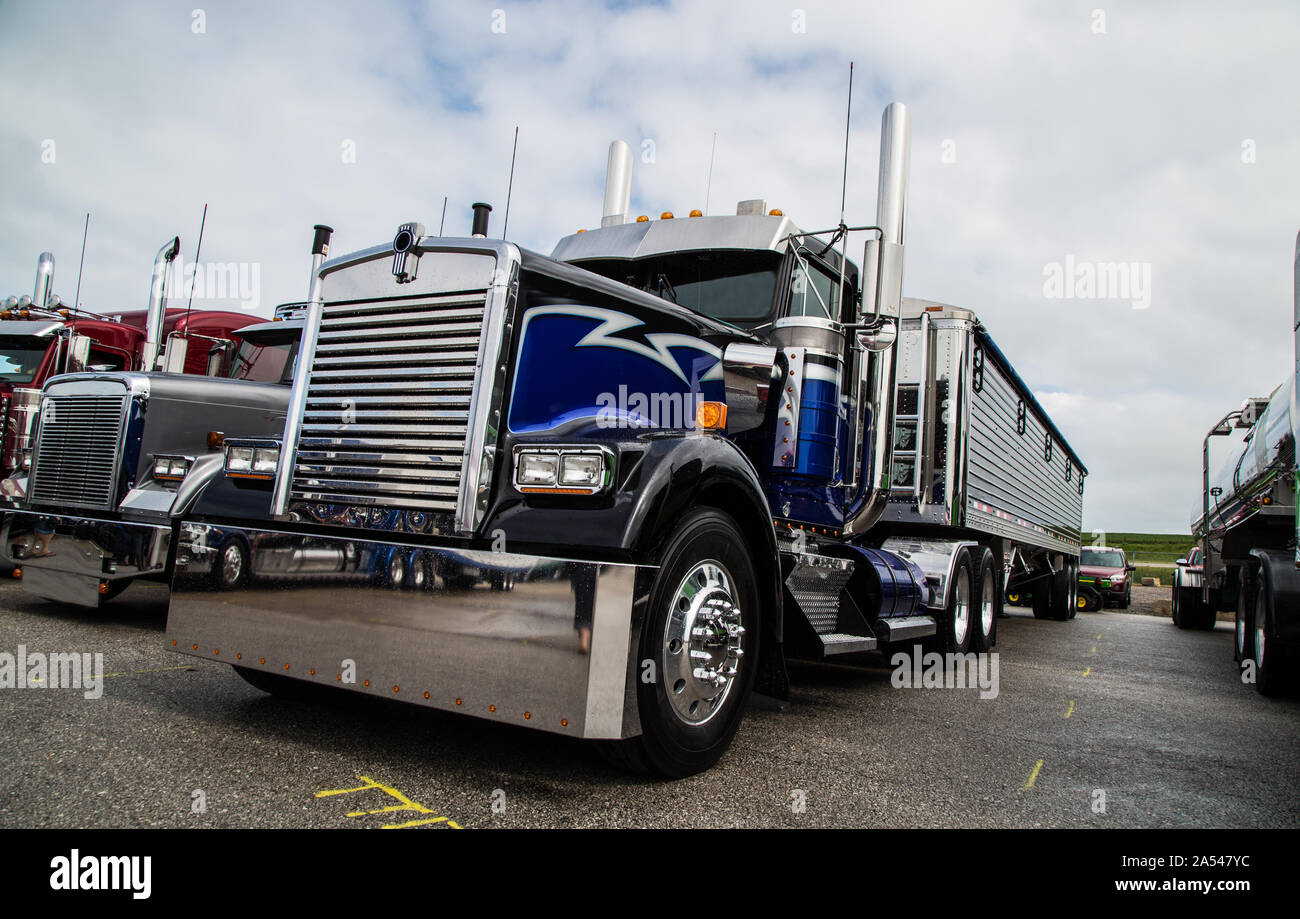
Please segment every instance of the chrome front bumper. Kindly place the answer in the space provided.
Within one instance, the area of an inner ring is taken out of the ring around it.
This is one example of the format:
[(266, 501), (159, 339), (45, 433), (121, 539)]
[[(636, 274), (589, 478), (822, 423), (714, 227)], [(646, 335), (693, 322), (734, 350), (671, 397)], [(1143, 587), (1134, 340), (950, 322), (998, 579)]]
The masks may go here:
[[(165, 573), (171, 538), (170, 526), (69, 516), (58, 517), (18, 509), (9, 513), (1, 538), (5, 560), (22, 569), (22, 590), (50, 600), (92, 607), (99, 606), (101, 582)], [(48, 546), (51, 555), (33, 558), (26, 555), (34, 544), (36, 523), (43, 518), (50, 522), (54, 531)]]
[[(640, 733), (636, 704), (637, 588), (639, 567), (510, 554), (475, 554), (484, 581), (471, 587), (448, 587), (446, 581), (429, 576), (422, 588), (392, 587), (388, 575), (394, 557), (405, 567), (423, 563), (426, 572), (463, 571), (463, 553), (447, 549), (266, 530), (236, 530), (186, 523), (180, 528), (166, 635), (169, 649), (219, 662), (575, 737), (615, 739)], [(251, 577), (235, 589), (219, 591), (209, 573), (213, 556), (230, 539), (241, 541)], [(589, 653), (580, 653), (577, 626), (589, 621), (592, 631)], [(514, 589), (493, 589), (492, 582), (512, 584)]]

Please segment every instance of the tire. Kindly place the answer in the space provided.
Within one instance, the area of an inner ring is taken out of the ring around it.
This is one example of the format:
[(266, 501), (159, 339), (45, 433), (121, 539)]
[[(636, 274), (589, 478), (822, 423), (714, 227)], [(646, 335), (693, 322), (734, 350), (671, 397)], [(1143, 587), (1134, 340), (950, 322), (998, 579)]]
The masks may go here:
[(1173, 612), (1173, 620), (1175, 625), (1182, 629), (1190, 629), (1199, 628), (1201, 601), (1194, 588), (1178, 587), (1174, 591)]
[(1131, 594), (1132, 586), (1130, 585), (1126, 590), (1126, 592), (1120, 608), (1125, 609), (1129, 609), (1131, 606)]
[(233, 590), (243, 586), (249, 575), (249, 554), (247, 548), (239, 537), (231, 537), (224, 542), (217, 551), (213, 562), (211, 574), (214, 587), (218, 590)]
[(1062, 567), (1052, 578), (1050, 617), (1060, 621), (1065, 621), (1073, 617), (1077, 612), (1074, 608), (1074, 598), (1077, 593), (1077, 572), (1068, 559), (1063, 562)]
[(1237, 593), (1237, 600), (1234, 619), (1234, 660), (1240, 664), (1254, 657), (1254, 628), (1253, 617), (1256, 607), (1256, 575), (1243, 566), (1241, 580)]
[[(656, 680), (637, 682), (641, 736), (622, 741), (601, 742), (597, 748), (614, 764), (675, 779), (702, 772), (717, 762), (729, 747), (742, 719), (759, 655), (761, 630), (755, 565), (746, 548), (740, 529), (730, 516), (711, 508), (700, 508), (685, 515), (667, 546), (650, 592), (650, 603), (639, 639), (639, 661), (655, 661)], [(720, 685), (695, 674), (706, 669), (725, 682)], [(710, 655), (704, 667), (690, 653), (703, 652)], [(693, 634), (698, 630), (712, 630), (708, 638)]]
[(1046, 619), (1051, 618), (1051, 602), (1054, 576), (1041, 578), (1035, 582), (1036, 590), (1031, 599), (1033, 614), (1036, 619)]
[(404, 586), (411, 591), (423, 592), (432, 589), (434, 582), (434, 576), (430, 562), (423, 552), (413, 552), (409, 560)]
[(401, 550), (392, 550), (377, 569), (375, 573), (375, 579), (378, 584), (394, 590), (401, 590), (406, 582), (408, 563), (408, 554)]
[(981, 555), (976, 582), (977, 609), (974, 618), (973, 648), (978, 652), (989, 652), (995, 647), (997, 638), (997, 620), (1002, 614), (1002, 597), (1001, 582), (993, 553), (986, 548)]
[(948, 601), (940, 627), (940, 643), (944, 652), (964, 654), (971, 649), (978, 607), (978, 581), (970, 550), (963, 548), (958, 551), (953, 567), (952, 582), (948, 590)]
[(515, 577), (513, 574), (502, 572), (492, 574), (489, 580), (491, 589), (495, 591), (512, 591), (515, 586)]
[(1275, 637), (1275, 607), (1271, 574), (1265, 565), (1260, 570), (1255, 598), (1253, 620), (1255, 624), (1253, 642), (1256, 688), (1263, 695), (1272, 697), (1292, 694), (1295, 688), (1295, 675), (1287, 649), (1279, 647)]

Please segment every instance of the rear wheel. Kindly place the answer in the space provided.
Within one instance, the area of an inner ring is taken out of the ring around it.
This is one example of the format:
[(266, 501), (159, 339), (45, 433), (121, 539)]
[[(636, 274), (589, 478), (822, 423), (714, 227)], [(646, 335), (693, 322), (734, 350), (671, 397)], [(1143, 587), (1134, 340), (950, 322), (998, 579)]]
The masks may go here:
[(941, 627), (941, 642), (943, 650), (950, 653), (965, 653), (970, 649), (975, 625), (974, 620), (978, 614), (975, 573), (970, 551), (965, 548), (958, 550), (953, 569), (952, 582), (948, 591), (948, 602)]
[(993, 553), (989, 549), (984, 549), (980, 561), (977, 582), (977, 595), (979, 599), (979, 606), (975, 618), (974, 643), (975, 650), (983, 652), (992, 650), (996, 643), (997, 621), (1002, 612), (1002, 602), (1001, 579), (997, 570)]
[(654, 680), (637, 682), (641, 736), (623, 741), (601, 742), (600, 750), (614, 763), (677, 779), (703, 771), (716, 763), (727, 750), (741, 721), (759, 651), (760, 621), (755, 569), (738, 526), (730, 516), (708, 507), (687, 514), (669, 544), (650, 593), (650, 604), (640, 637), (639, 661), (654, 663)]
[(1253, 617), (1257, 605), (1256, 596), (1257, 585), (1254, 573), (1243, 567), (1241, 577), (1241, 582), (1238, 589), (1234, 621), (1234, 660), (1241, 663), (1252, 658), (1254, 651), (1254, 628)]
[(1077, 594), (1077, 573), (1071, 561), (1067, 559), (1063, 561), (1061, 569), (1054, 574), (1052, 581), (1050, 612), (1051, 618), (1063, 621), (1073, 618), (1077, 611), (1074, 607), (1074, 601)]
[(1275, 696), (1289, 694), (1294, 688), (1294, 672), (1286, 649), (1279, 647), (1275, 637), (1275, 601), (1271, 573), (1266, 565), (1260, 569), (1252, 619), (1254, 623), (1253, 648), (1255, 667), (1256, 688), (1262, 695)]

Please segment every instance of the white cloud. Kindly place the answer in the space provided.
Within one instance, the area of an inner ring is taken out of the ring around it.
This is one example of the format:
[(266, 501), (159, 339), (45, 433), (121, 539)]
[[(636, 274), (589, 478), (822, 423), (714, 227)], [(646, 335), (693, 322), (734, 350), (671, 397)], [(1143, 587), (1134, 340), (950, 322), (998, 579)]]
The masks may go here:
[[(71, 298), (84, 212), (93, 213), (81, 300), (104, 311), (144, 305), (153, 252), (175, 232), (191, 259), (203, 203), (210, 202), (203, 260), (260, 264), (261, 310), (305, 294), (311, 224), (335, 225), (335, 254), (388, 240), (398, 223), (415, 218), (436, 229), (445, 194), (449, 232), (465, 231), (471, 201), (490, 200), (501, 227), (514, 125), (521, 128), (510, 237), (545, 253), (561, 235), (598, 222), (605, 147), (612, 137), (655, 142), (656, 162), (638, 163), (632, 204), (639, 214), (703, 206), (712, 134), (719, 136), (709, 209), (724, 214), (740, 199), (763, 196), (807, 227), (838, 219), (846, 63), (857, 62), (848, 200), (850, 220), (873, 218), (879, 109), (894, 97), (908, 103), (915, 123), (906, 292), (975, 308), (1024, 378), (1040, 392), (1081, 394), (1078, 402), (1053, 401), (1056, 420), (1090, 468), (1086, 521), (1113, 530), (1181, 530), (1198, 491), (1200, 436), (1216, 418), (1247, 395), (1269, 391), (1291, 367), (1291, 255), (1300, 209), (1292, 167), (1300, 154), (1300, 101), (1293, 43), (1300, 11), (1288, 5), (1106, 4), (1106, 34), (1092, 33), (1092, 4), (990, 4), (804, 3), (807, 32), (794, 33), (788, 2), (640, 5), (493, 3), (205, 4), (206, 34), (192, 34), (190, 5), (8, 3), (0, 13), (0, 291), (28, 292), (37, 253), (50, 248), (59, 259), (56, 291)], [(1146, 311), (1116, 301), (1044, 300), (1042, 266), (1068, 257), (1150, 263), (1153, 301)], [(41, 142), (56, 141), (57, 162), (41, 164)], [(497, 7), (506, 11), (505, 34), (490, 30)], [(345, 139), (357, 145), (354, 165), (340, 160)], [(940, 159), (945, 140), (956, 142), (956, 163)], [(1255, 143), (1257, 162), (1240, 161), (1245, 140)]]

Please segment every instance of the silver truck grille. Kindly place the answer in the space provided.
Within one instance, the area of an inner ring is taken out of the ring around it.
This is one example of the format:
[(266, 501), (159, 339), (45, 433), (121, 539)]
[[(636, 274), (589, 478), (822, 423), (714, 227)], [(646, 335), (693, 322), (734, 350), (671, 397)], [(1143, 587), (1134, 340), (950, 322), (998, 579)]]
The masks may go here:
[(90, 508), (107, 509), (114, 507), (118, 449), (122, 439), (125, 395), (50, 395), (40, 423), (31, 488), (31, 501), (40, 504), (48, 503)]
[(302, 429), (292, 483), (291, 500), (455, 512), (486, 297), (485, 292), (394, 302), (325, 304), (308, 386)]

